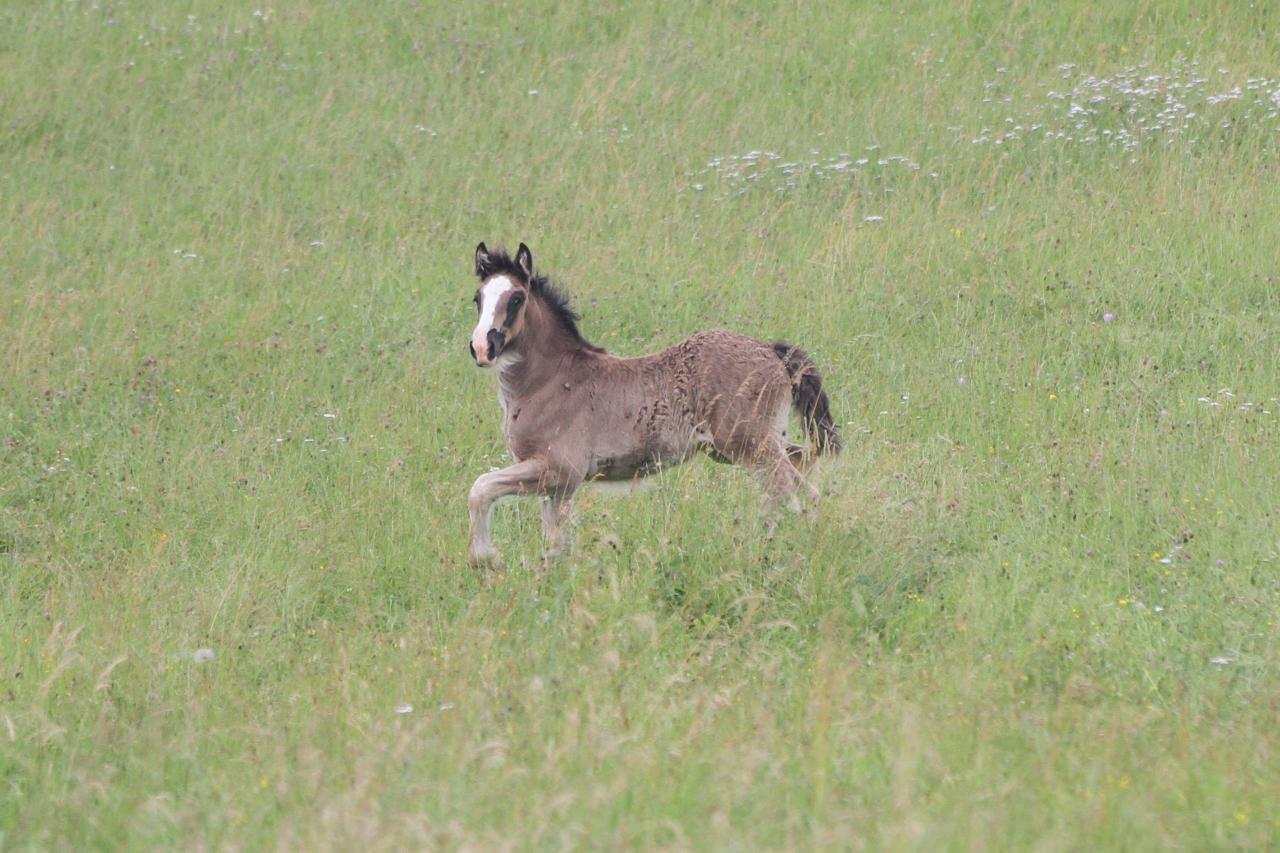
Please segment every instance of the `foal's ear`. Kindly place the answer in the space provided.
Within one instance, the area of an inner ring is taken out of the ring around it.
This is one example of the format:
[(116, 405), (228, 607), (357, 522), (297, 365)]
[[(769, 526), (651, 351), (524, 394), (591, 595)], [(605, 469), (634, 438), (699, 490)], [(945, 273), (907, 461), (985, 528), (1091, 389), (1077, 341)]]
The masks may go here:
[(519, 246), (516, 257), (517, 264), (524, 273), (527, 280), (532, 280), (533, 274), (533, 261), (531, 252), (527, 246), (522, 242)]
[(489, 254), (484, 242), (480, 242), (476, 248), (475, 255), (475, 272), (478, 277), (483, 277), (485, 269), (489, 266), (490, 258)]

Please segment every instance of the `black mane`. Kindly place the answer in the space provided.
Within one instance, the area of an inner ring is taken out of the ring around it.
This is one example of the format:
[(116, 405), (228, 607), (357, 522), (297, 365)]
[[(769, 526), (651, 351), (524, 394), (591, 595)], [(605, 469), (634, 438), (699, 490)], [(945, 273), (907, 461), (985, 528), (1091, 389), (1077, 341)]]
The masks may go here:
[(494, 275), (503, 274), (527, 283), (533, 294), (542, 301), (560, 321), (577, 343), (594, 352), (605, 352), (603, 348), (594, 345), (585, 339), (576, 324), (582, 318), (571, 308), (569, 295), (546, 276), (536, 273), (529, 279), (518, 263), (503, 249), (499, 247), (487, 250), (486, 262), (476, 272), (482, 281)]

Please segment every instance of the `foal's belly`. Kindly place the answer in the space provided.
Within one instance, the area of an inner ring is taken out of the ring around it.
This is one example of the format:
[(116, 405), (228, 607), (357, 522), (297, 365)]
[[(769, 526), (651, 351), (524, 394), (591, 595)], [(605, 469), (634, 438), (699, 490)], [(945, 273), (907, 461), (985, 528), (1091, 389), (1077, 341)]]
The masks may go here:
[(604, 456), (595, 461), (594, 470), (591, 479), (609, 482), (625, 481), (646, 477), (659, 472), (664, 468), (676, 465), (685, 460), (679, 457), (648, 456), (640, 457), (620, 457)]
[(606, 482), (614, 482), (640, 479), (687, 461), (696, 449), (692, 444), (677, 445), (666, 443), (652, 443), (635, 449), (616, 452), (602, 451), (593, 456), (591, 479)]

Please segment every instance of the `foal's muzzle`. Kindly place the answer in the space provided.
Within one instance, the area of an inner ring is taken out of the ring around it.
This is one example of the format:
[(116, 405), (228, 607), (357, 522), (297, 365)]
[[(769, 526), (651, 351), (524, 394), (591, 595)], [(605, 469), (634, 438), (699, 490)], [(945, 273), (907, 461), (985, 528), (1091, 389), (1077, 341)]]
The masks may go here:
[(490, 329), (487, 334), (483, 352), (477, 352), (474, 341), (468, 345), (472, 356), (478, 366), (483, 367), (490, 366), (501, 353), (505, 345), (506, 338), (504, 333), (496, 329)]

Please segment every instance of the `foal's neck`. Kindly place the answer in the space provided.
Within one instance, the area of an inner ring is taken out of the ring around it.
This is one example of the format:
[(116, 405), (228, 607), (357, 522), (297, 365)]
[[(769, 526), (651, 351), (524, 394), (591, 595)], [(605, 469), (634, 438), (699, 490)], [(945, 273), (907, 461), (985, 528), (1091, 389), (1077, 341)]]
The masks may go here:
[(555, 379), (573, 358), (592, 350), (564, 327), (549, 307), (534, 300), (526, 311), (523, 331), (510, 361), (499, 368), (502, 384), (517, 396), (531, 391)]

